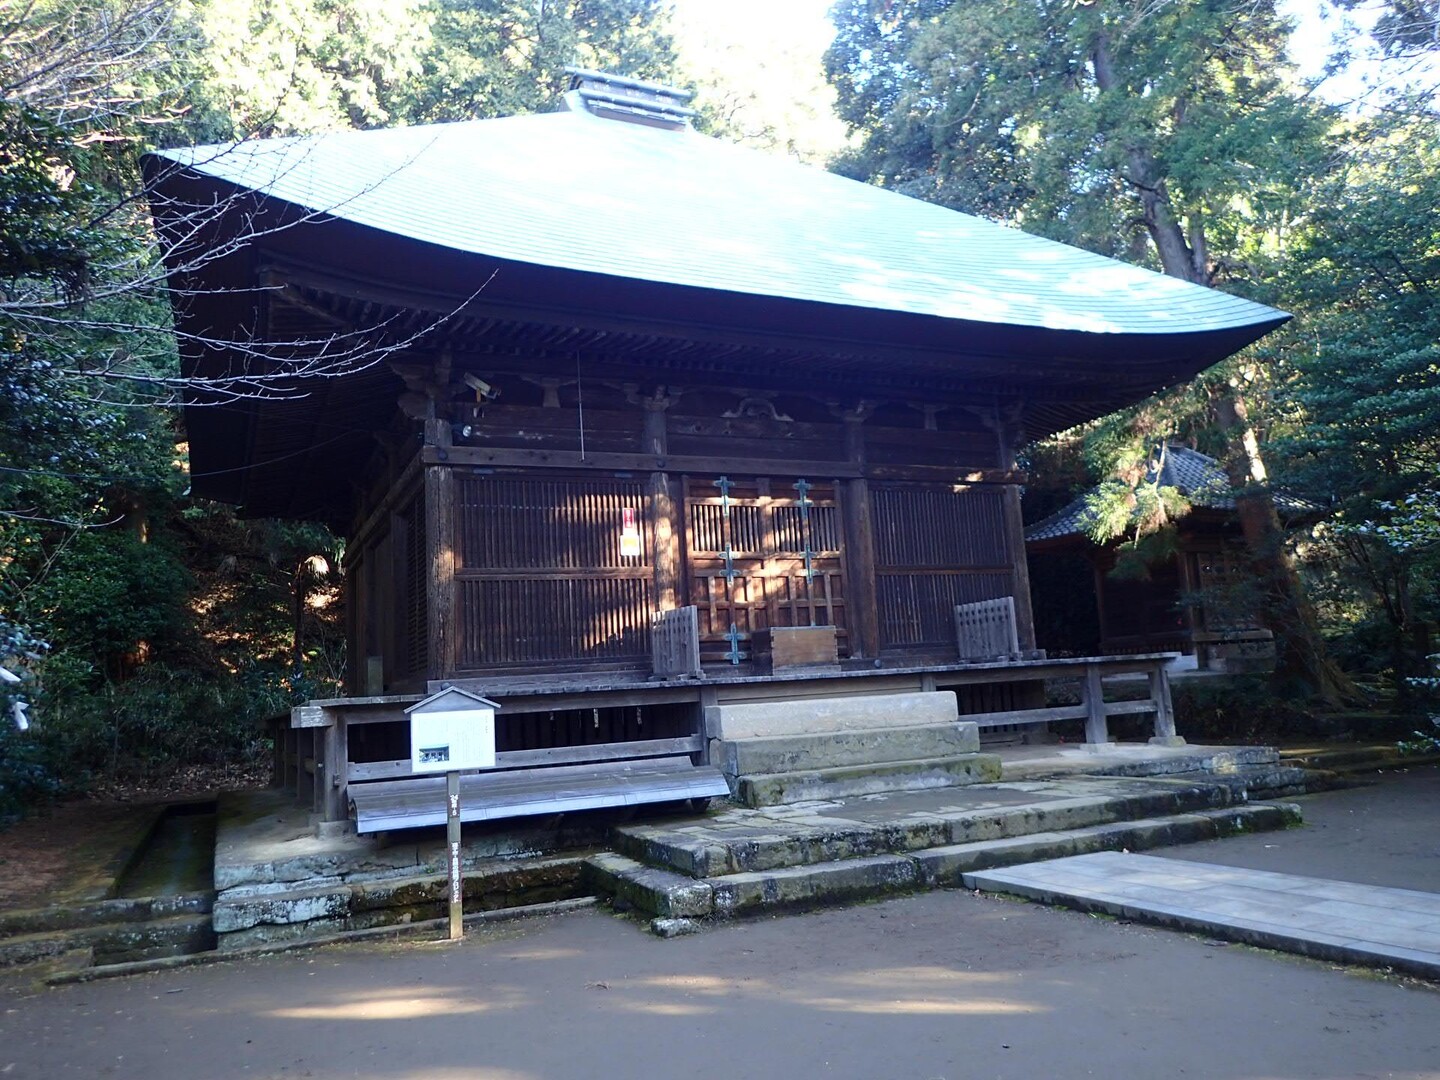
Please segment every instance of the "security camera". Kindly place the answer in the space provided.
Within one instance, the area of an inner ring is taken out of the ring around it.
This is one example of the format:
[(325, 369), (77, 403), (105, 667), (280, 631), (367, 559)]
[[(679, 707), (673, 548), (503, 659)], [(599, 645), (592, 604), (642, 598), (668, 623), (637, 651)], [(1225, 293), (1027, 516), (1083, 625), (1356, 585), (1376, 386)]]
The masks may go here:
[(476, 392), (477, 401), (493, 401), (500, 395), (500, 391), (489, 383), (475, 375), (466, 372), (463, 376), (463, 381)]

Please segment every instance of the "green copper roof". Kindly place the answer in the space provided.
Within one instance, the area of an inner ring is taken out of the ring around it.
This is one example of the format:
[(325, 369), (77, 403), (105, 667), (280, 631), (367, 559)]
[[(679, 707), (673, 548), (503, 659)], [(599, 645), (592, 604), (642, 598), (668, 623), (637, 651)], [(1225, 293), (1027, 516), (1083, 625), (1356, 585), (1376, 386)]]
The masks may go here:
[(1253, 327), (1255, 338), (1287, 317), (1277, 310), (789, 161), (684, 130), (669, 130), (571, 112), (430, 126), (353, 132), (172, 151), (163, 155), (202, 174), (306, 208), (421, 242), (496, 258), (636, 280), (952, 319), (1097, 334), (1188, 334)]

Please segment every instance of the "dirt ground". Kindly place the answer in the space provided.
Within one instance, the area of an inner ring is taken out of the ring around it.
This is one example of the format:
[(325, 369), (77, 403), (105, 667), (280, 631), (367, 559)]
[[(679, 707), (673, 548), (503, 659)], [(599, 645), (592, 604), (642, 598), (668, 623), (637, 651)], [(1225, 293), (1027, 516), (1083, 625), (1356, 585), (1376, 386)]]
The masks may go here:
[(102, 898), (120, 862), (144, 834), (161, 803), (200, 800), (225, 787), (261, 786), (268, 782), (268, 771), (255, 767), (209, 768), (195, 765), (150, 781), (96, 783), (89, 794), (42, 807), (30, 816), (0, 830), (0, 911), (35, 908), (56, 903)]
[(148, 805), (86, 799), (66, 802), (44, 810), (0, 832), (0, 911), (41, 907), (54, 902), (101, 898), (112, 879), (117, 854), (130, 849), (141, 835), (154, 812)]
[[(0, 989), (0, 1078), (126, 1077), (166, 1080), (308, 1077), (419, 1080), (541, 1080), (594, 1077), (875, 1078), (1322, 1078), (1365, 1077), (1440, 1078), (1440, 988), (1109, 920), (959, 892), (939, 892), (878, 904), (722, 926), (692, 937), (663, 942), (598, 909), (471, 932), (464, 944), (355, 945), (50, 990)], [(1310, 828), (1167, 852), (1268, 868), (1430, 888), (1439, 824), (1440, 769), (1397, 774), (1380, 785), (1307, 798)]]

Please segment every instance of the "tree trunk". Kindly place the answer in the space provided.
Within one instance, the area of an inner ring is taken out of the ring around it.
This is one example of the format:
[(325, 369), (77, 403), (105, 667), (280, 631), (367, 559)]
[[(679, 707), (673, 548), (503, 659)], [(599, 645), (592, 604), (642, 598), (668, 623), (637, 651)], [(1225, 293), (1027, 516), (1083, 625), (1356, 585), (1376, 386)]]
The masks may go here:
[(1220, 428), (1226, 433), (1231, 450), (1224, 465), (1235, 493), (1236, 510), (1247, 547), (1250, 563), (1263, 591), (1266, 623), (1276, 632), (1277, 676), (1300, 682), (1327, 704), (1336, 707), (1359, 700), (1359, 692), (1347, 675), (1329, 658), (1320, 633), (1317, 617), (1286, 549), (1284, 533), (1268, 487), (1265, 467), (1243, 398), (1233, 388), (1214, 394), (1213, 403)]
[[(1131, 145), (1125, 149), (1126, 165), (1120, 177), (1135, 190), (1140, 204), (1143, 222), (1167, 275), (1202, 284), (1208, 284), (1203, 224), (1197, 220), (1191, 222), (1189, 243), (1171, 204), (1159, 162), (1148, 147)], [(1114, 69), (1109, 35), (1102, 33), (1097, 35), (1091, 49), (1091, 57), (1097, 88), (1103, 93), (1122, 89)]]

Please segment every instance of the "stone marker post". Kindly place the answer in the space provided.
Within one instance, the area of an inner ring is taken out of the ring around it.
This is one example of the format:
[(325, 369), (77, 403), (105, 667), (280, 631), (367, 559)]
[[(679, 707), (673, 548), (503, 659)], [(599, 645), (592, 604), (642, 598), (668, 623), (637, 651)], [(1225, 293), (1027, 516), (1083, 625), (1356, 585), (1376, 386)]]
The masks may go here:
[(449, 902), (449, 941), (460, 941), (463, 937), (463, 885), (461, 862), (460, 772), (450, 770), (446, 775), (447, 797), (447, 835)]

